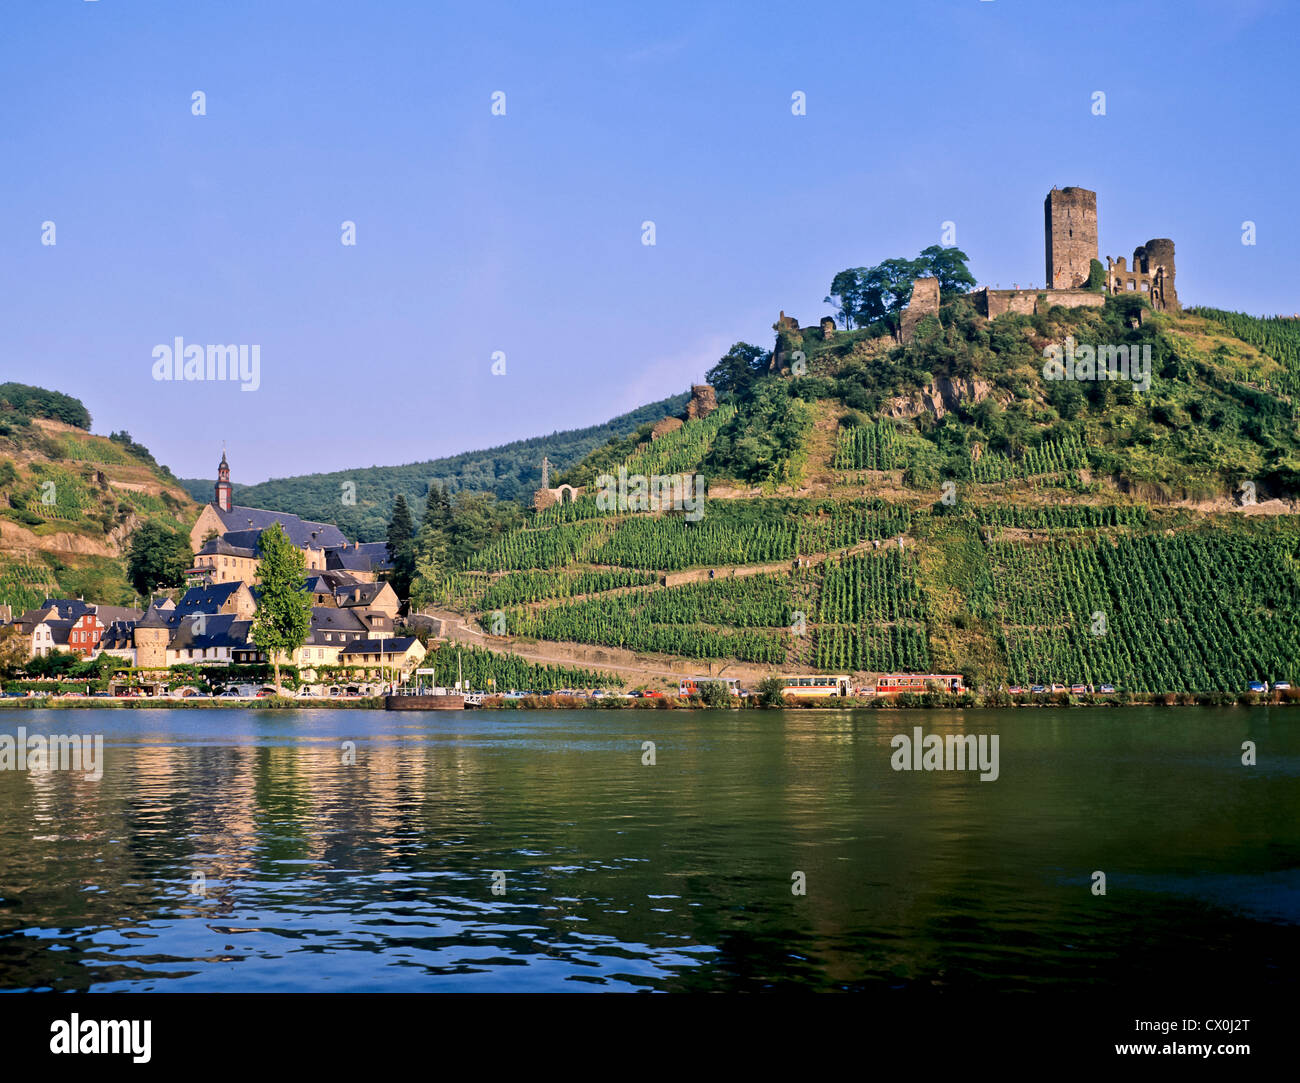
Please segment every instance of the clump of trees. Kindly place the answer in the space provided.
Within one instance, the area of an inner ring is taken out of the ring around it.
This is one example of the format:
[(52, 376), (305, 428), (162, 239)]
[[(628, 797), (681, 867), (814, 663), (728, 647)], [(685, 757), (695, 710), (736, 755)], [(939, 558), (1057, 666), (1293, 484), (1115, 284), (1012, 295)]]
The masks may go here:
[(169, 529), (157, 520), (149, 520), (132, 534), (128, 555), (128, 576), (137, 593), (147, 596), (157, 589), (181, 586), (192, 559), (188, 538), (180, 533)]
[(59, 421), (89, 431), (91, 424), (91, 416), (81, 401), (68, 395), (38, 387), (14, 382), (0, 383), (0, 410), (11, 410), (27, 418), (43, 418)]
[(834, 276), (825, 302), (836, 305), (836, 316), (843, 328), (863, 328), (883, 320), (895, 328), (898, 315), (910, 300), (913, 280), (920, 277), (938, 278), (941, 300), (967, 292), (976, 284), (967, 266), (968, 255), (958, 248), (933, 245), (922, 251), (916, 259), (893, 258), (871, 267), (848, 268)]
[[(439, 587), (449, 575), (467, 566), (471, 557), (482, 551), (491, 543), (523, 524), (523, 512), (516, 504), (497, 500), (493, 493), (461, 492), (452, 494), (440, 483), (434, 480), (428, 487), (424, 516), (411, 544), (408, 587), (413, 612), (431, 603), (439, 593)], [(400, 537), (404, 528), (399, 520), (396, 530), (390, 525), (390, 546)], [(394, 518), (399, 515), (395, 506)]]

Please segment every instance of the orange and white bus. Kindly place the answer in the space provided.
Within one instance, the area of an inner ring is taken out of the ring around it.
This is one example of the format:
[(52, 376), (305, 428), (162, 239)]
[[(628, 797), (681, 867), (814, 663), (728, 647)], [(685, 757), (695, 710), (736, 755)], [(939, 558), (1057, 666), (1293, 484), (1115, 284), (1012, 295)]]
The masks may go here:
[(780, 676), (784, 684), (783, 695), (788, 698), (814, 698), (847, 697), (852, 694), (852, 679), (845, 675), (822, 675), (804, 676)]
[(961, 675), (949, 674), (886, 674), (877, 679), (875, 691), (877, 696), (895, 696), (904, 692), (923, 693), (935, 688), (940, 691), (956, 693), (964, 692), (965, 688)]

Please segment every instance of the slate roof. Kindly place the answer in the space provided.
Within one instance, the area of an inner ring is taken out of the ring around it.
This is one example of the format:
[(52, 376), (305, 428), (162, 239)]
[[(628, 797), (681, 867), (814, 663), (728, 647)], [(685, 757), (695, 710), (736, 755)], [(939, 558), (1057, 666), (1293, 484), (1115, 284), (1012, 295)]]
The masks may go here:
[[(181, 619), (168, 645), (169, 650), (185, 650), (236, 647), (243, 647), (247, 645), (252, 622), (248, 620), (238, 620), (234, 614), (196, 614)], [(203, 616), (203, 621), (196, 621), (195, 616)]]
[(55, 644), (67, 645), (73, 621), (65, 620), (51, 620), (42, 621), (50, 630), (52, 639)]
[(340, 607), (369, 606), (388, 584), (382, 583), (365, 583), (349, 586), (337, 592), (338, 603)]
[(141, 620), (136, 623), (136, 627), (153, 628), (176, 628), (181, 616), (176, 610), (165, 610), (154, 606), (149, 609)]
[(133, 622), (142, 618), (144, 612), (138, 608), (104, 605), (94, 605), (93, 609), (103, 624), (107, 625), (119, 621), (128, 621)]
[(419, 642), (413, 637), (386, 637), (382, 639), (363, 639), (349, 643), (343, 650), (342, 654), (381, 654), (397, 654), (404, 653), (414, 643)]
[(224, 511), (215, 504), (209, 504), (223, 524), (224, 533), (255, 531), (259, 532), (278, 522), (295, 546), (309, 545), (318, 548), (348, 545), (347, 540), (336, 525), (303, 520), (294, 514), (232, 505), (230, 511)]
[(243, 531), (241, 535), (253, 535), (252, 544), (247, 546), (233, 543), (227, 539), (233, 535), (224, 535), (207, 541), (201, 548), (196, 555), (213, 555), (236, 556), (253, 559), (257, 559), (259, 555), (257, 551), (256, 544), (259, 532)]
[[(311, 614), (311, 631), (305, 645), (321, 646), (327, 644), (333, 645), (339, 643), (341, 635), (346, 634), (349, 638), (356, 637), (364, 638), (367, 633), (367, 629), (363, 622), (351, 611), (330, 607), (313, 607)], [(328, 634), (335, 638), (327, 640), (323, 637)]]
[(66, 620), (73, 620), (87, 612), (93, 611), (95, 607), (79, 599), (62, 599), (46, 598), (39, 609), (43, 612), (48, 612), (52, 607), (57, 607), (59, 615), (57, 619)]
[(222, 605), (226, 604), (239, 590), (242, 585), (241, 580), (223, 583), (192, 587), (185, 592), (176, 608), (178, 613), (218, 613)]
[(314, 593), (323, 593), (332, 594), (342, 589), (357, 585), (361, 582), (352, 572), (339, 570), (309, 570), (306, 574), (307, 589)]
[(345, 547), (328, 549), (326, 553), (326, 569), (338, 569), (362, 572), (378, 572), (391, 570), (393, 565), (387, 551), (386, 542), (370, 542), (365, 543), (350, 544)]
[(113, 621), (106, 626), (101, 636), (98, 647), (102, 650), (115, 650), (130, 649), (133, 645), (133, 631), (135, 621)]

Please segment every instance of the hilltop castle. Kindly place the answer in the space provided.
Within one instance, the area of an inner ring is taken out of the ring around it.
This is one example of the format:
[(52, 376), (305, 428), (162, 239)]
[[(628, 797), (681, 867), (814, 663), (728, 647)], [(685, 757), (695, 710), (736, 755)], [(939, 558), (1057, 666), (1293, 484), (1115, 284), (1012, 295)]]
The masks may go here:
[[(1152, 239), (1134, 249), (1131, 267), (1123, 257), (1106, 259), (1100, 291), (1090, 287), (1093, 260), (1099, 262), (1097, 192), (1078, 187), (1052, 188), (1044, 202), (1045, 286), (1005, 289), (984, 287), (970, 294), (978, 312), (989, 320), (1008, 312), (1031, 315), (1057, 305), (1068, 307), (1102, 307), (1107, 293), (1142, 293), (1155, 311), (1181, 311), (1175, 287), (1174, 242), (1167, 238)], [(898, 340), (909, 342), (918, 323), (927, 315), (938, 315), (940, 300), (937, 279), (919, 278), (914, 280), (911, 298), (900, 315)], [(801, 335), (797, 319), (782, 312), (773, 330)], [(835, 335), (835, 321), (828, 316), (820, 321), (821, 338), (830, 339)]]
[[(1124, 257), (1107, 260), (1102, 294), (1088, 288), (1093, 260), (1099, 261), (1097, 196), (1094, 191), (1076, 187), (1053, 188), (1044, 200), (1045, 289), (981, 289), (972, 295), (979, 313), (991, 319), (1005, 312), (1031, 314), (1058, 305), (1069, 307), (1102, 307), (1105, 293), (1142, 292), (1156, 311), (1180, 310), (1174, 284), (1174, 242), (1166, 238), (1149, 240), (1134, 251), (1132, 268), (1127, 267)], [(935, 300), (928, 300), (924, 310), (938, 312)]]

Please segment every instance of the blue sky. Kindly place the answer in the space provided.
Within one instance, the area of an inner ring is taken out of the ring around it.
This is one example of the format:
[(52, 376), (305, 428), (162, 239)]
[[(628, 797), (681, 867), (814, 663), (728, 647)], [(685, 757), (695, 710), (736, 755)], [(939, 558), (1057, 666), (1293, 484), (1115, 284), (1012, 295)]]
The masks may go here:
[[(602, 420), (696, 382), (732, 341), (770, 342), (778, 309), (815, 323), (834, 273), (936, 244), (947, 220), (981, 284), (1043, 284), (1042, 199), (1053, 184), (1097, 189), (1102, 255), (1126, 255), (1151, 236), (1176, 240), (1180, 299), (1269, 315), (1297, 310), (1297, 75), (1300, 5), (1281, 0), (1092, 3), (1004, 0), (768, 4), (374, 3), (286, 0), (9, 0), (0, 58), (0, 377), (53, 387), (83, 399), (101, 432), (125, 428), (181, 476), (211, 477), (225, 439), (236, 480), (420, 460)], [(261, 346), (261, 387), (153, 380), (153, 350), (174, 340)], [(343, 221), (356, 222), (356, 246), (340, 244)], [(1257, 244), (1241, 244), (1244, 220), (1256, 222)], [(193, 91), (206, 94), (206, 116), (191, 114)], [(505, 92), (506, 116), (491, 115), (493, 92)], [(791, 113), (793, 92), (806, 93), (806, 116)], [(644, 220), (655, 222), (655, 246), (641, 244)], [(55, 222), (55, 246), (41, 244), (43, 222)], [(492, 375), (493, 352), (505, 352), (505, 375)], [(1091, 112), (1096, 90), (1106, 93), (1106, 115)]]

